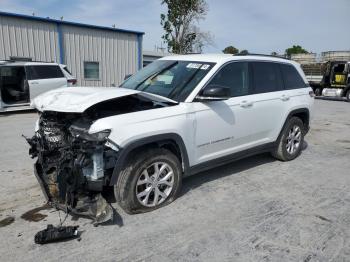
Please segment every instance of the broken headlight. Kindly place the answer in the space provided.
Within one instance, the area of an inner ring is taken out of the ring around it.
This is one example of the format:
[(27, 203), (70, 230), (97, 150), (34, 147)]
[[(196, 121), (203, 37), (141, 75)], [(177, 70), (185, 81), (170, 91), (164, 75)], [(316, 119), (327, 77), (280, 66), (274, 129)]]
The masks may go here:
[(85, 129), (78, 128), (71, 126), (69, 129), (69, 130), (73, 137), (79, 138), (90, 141), (105, 141), (109, 135), (111, 131), (112, 130), (107, 129), (102, 131), (90, 134), (89, 134), (87, 130)]

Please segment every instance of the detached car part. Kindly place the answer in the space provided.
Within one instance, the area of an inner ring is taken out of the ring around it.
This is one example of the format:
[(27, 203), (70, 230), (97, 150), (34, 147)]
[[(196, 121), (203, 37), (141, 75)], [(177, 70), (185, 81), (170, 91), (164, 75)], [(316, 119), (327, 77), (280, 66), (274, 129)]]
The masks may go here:
[(43, 244), (55, 242), (69, 239), (73, 239), (78, 237), (78, 227), (80, 226), (63, 226), (55, 227), (51, 224), (49, 224), (46, 229), (42, 230), (37, 233), (36, 234), (34, 238), (35, 243), (39, 244)]

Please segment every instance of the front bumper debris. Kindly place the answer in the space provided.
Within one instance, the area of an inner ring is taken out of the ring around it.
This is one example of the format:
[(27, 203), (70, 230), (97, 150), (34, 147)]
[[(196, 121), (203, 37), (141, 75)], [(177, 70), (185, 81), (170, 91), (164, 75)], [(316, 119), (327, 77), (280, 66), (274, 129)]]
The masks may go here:
[(65, 123), (56, 119), (49, 119), (42, 116), (39, 122), (39, 129), (32, 138), (25, 138), (30, 146), (29, 152), (32, 158), (37, 158), (34, 168), (34, 173), (37, 179), (46, 199), (51, 206), (64, 211), (72, 215), (81, 216), (93, 219), (95, 223), (101, 223), (113, 219), (113, 209), (102, 194), (105, 188), (109, 185), (110, 175), (112, 173), (117, 153), (110, 148), (104, 145), (106, 141), (89, 141), (78, 136), (76, 137), (72, 136), (68, 128), (72, 126), (70, 122)]
[[(76, 194), (72, 191), (64, 193), (62, 188), (60, 187), (62, 183), (58, 183), (53, 181), (50, 184), (44, 176), (41, 165), (38, 162), (34, 164), (34, 173), (37, 179), (45, 198), (50, 206), (63, 211), (69, 213), (73, 215), (86, 217), (92, 219), (96, 223), (102, 223), (111, 220), (113, 217), (113, 210), (110, 204), (105, 199), (100, 192), (87, 191), (80, 194)], [(71, 187), (74, 185), (68, 184), (63, 186)]]

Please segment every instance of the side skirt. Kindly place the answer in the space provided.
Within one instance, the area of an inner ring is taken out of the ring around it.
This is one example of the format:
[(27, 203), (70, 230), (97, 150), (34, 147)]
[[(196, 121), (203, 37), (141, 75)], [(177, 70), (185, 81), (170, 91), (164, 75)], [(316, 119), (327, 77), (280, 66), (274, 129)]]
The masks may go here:
[(270, 152), (276, 147), (276, 142), (272, 142), (266, 144), (251, 148), (222, 157), (204, 162), (193, 166), (189, 168), (187, 172), (185, 173), (185, 177), (193, 175), (216, 167), (227, 164), (231, 162), (235, 161), (251, 156), (263, 153)]

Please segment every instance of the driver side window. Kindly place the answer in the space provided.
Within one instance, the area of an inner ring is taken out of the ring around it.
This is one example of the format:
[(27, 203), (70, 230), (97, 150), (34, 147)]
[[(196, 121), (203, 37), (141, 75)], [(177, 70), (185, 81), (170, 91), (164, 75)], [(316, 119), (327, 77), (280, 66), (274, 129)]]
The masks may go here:
[(231, 97), (235, 97), (247, 95), (249, 94), (249, 85), (250, 87), (249, 78), (249, 69), (248, 62), (233, 62), (226, 65), (221, 69), (218, 72), (214, 77), (209, 83), (209, 85), (217, 85), (226, 87), (230, 88), (231, 93)]

